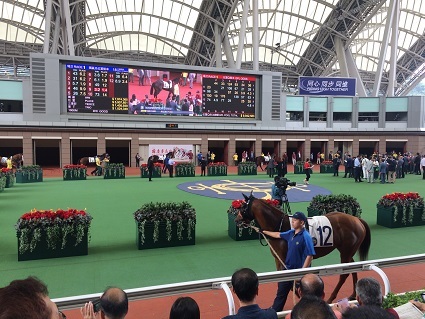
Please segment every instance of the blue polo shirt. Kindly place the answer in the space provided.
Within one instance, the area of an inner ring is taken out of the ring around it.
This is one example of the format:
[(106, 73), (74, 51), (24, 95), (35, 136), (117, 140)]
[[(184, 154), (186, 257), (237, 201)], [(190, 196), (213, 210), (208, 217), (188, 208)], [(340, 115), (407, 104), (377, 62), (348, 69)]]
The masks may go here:
[(302, 267), (307, 256), (311, 255), (314, 256), (315, 252), (313, 242), (311, 237), (309, 233), (304, 228), (296, 234), (294, 229), (284, 232), (280, 233), (281, 238), (287, 241), (288, 245), (288, 250), (286, 258), (285, 263), (288, 269), (297, 269)]

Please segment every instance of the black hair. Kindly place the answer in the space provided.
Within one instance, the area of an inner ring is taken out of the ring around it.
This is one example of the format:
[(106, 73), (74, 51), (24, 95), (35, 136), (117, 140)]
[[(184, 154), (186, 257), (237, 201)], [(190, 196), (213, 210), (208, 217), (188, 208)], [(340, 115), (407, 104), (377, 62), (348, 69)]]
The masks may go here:
[(306, 296), (301, 298), (299, 302), (295, 305), (291, 313), (291, 319), (302, 319), (306, 318), (325, 319), (337, 319), (333, 311), (327, 303), (323, 299), (312, 296)]
[(126, 293), (122, 289), (114, 287), (108, 287), (105, 291), (101, 297), (100, 305), (102, 310), (109, 318), (114, 319), (119, 319), (124, 318), (128, 311), (128, 298)]
[(358, 307), (348, 308), (347, 310), (342, 313), (342, 318), (347, 319), (394, 319), (394, 316), (388, 312), (384, 309), (378, 306), (360, 306)]
[(234, 291), (239, 299), (244, 302), (249, 302), (253, 300), (258, 293), (258, 289), (259, 283), (257, 274), (252, 270), (248, 268), (242, 268), (234, 273), (231, 280)]
[(171, 308), (170, 313), (169, 319), (200, 319), (200, 310), (198, 305), (195, 300), (190, 297), (179, 297), (173, 304)]

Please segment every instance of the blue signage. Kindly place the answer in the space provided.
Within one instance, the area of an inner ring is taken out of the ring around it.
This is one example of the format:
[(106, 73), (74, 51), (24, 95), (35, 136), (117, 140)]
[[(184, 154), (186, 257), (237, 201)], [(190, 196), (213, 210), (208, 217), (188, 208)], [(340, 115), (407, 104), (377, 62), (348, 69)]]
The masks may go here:
[(356, 78), (326, 77), (299, 77), (299, 95), (320, 95), (343, 96), (356, 96)]

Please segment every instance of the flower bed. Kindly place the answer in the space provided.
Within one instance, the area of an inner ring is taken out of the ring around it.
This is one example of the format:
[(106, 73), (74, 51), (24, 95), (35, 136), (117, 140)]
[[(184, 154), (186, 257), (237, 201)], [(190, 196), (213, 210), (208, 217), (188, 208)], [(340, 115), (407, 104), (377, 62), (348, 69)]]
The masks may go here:
[[(240, 227), (235, 223), (235, 219), (237, 215), (238, 215), (240, 211), (246, 204), (245, 200), (234, 200), (229, 208), (227, 212), (228, 214), (228, 236), (232, 238), (233, 240), (238, 241), (257, 239), (259, 238), (258, 234), (250, 227)], [(279, 208), (279, 202), (276, 200), (266, 200), (268, 204)], [(254, 219), (250, 224), (251, 226), (260, 227)]]
[(6, 177), (4, 176), (0, 176), (0, 192), (3, 192), (5, 188), (6, 182)]
[(64, 210), (60, 209), (55, 211), (49, 210), (34, 210), (21, 216), (15, 226), (18, 240), (18, 261), (51, 258), (64, 257), (88, 254), (88, 247), (89, 231), (92, 219), (90, 215), (83, 210), (71, 209)]
[(83, 165), (65, 165), (62, 170), (63, 172), (63, 180), (86, 180), (87, 172), (87, 166)]
[(257, 166), (255, 162), (240, 162), (238, 165), (238, 175), (257, 175)]
[(195, 244), (196, 211), (188, 202), (174, 203), (152, 202), (144, 205), (134, 213), (134, 218), (137, 226), (136, 230), (137, 234), (136, 241), (138, 249), (145, 249), (178, 246), (191, 245)]
[(324, 161), (320, 163), (320, 173), (333, 173), (334, 171), (333, 166), (333, 162), (331, 161)]
[(425, 207), (423, 198), (418, 193), (414, 192), (404, 193), (397, 192), (385, 195), (377, 202), (377, 224), (383, 226), (390, 228), (425, 225)]
[(195, 165), (192, 163), (177, 163), (175, 166), (175, 176), (178, 177), (194, 177), (195, 175)]
[(8, 168), (2, 168), (0, 173), (0, 177), (5, 177), (5, 183), (4, 188), (10, 188), (14, 186), (15, 182), (15, 175), (12, 169)]
[(210, 176), (227, 176), (227, 165), (223, 162), (218, 162), (216, 163), (212, 163), (208, 164), (207, 169), (207, 175)]
[(125, 179), (125, 168), (123, 164), (121, 163), (109, 163), (104, 169), (104, 179)]
[(23, 183), (42, 182), (43, 180), (43, 172), (40, 166), (38, 165), (32, 165), (28, 166), (23, 166), (15, 172), (16, 178), (16, 183)]
[(308, 214), (309, 217), (323, 215), (327, 213), (336, 211), (341, 212), (361, 218), (362, 210), (358, 202), (355, 198), (350, 195), (340, 194), (334, 195), (318, 195), (314, 196), (307, 208)]
[[(162, 164), (158, 163), (154, 163), (154, 168), (152, 174), (152, 178), (159, 178), (163, 175), (161, 175), (162, 168)], [(141, 174), (141, 178), (149, 178), (149, 173), (148, 168), (146, 163), (145, 163), (141, 165), (140, 170)]]

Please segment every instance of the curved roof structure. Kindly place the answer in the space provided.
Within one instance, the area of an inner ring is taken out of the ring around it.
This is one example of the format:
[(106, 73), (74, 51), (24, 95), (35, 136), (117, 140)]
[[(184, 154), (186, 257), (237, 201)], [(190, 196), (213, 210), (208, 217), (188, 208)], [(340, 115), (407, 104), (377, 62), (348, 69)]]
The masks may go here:
[(29, 65), (29, 53), (38, 52), (72, 55), (191, 65), (270, 70), (282, 72), (282, 88), (287, 91), (296, 91), (298, 76), (346, 76), (357, 77), (363, 84), (364, 90), (363, 95), (404, 95), (425, 76), (425, 2), (408, 0), (192, 0), (96, 0), (1, 0), (0, 5), (0, 64), (4, 72), (17, 75), (25, 72)]

